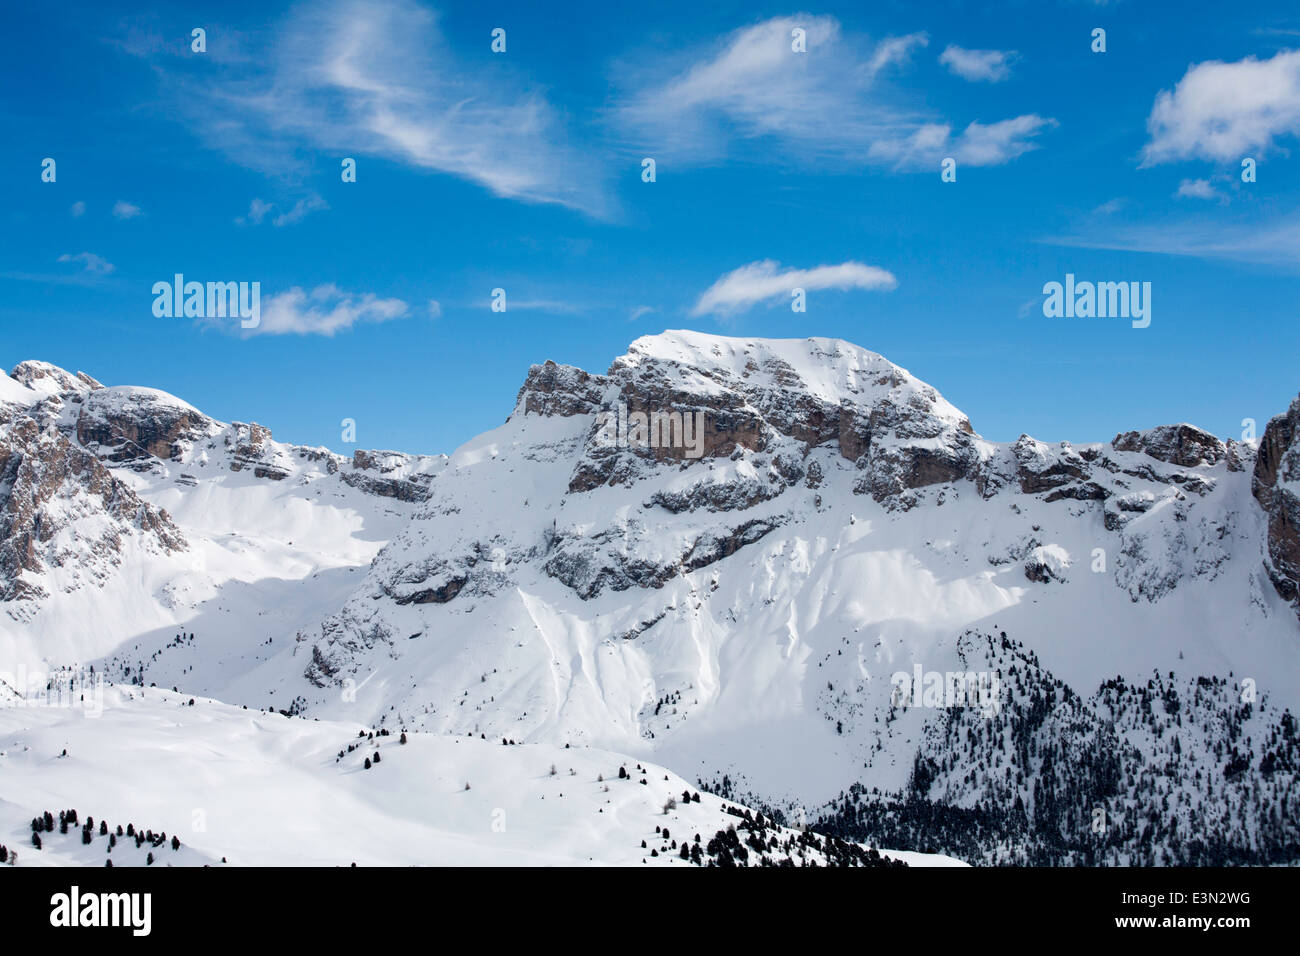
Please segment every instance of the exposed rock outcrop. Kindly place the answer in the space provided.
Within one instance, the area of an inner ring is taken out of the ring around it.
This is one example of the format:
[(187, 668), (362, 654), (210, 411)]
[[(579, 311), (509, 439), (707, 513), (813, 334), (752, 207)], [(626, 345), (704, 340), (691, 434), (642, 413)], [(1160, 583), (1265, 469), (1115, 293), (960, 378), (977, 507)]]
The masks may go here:
[(67, 392), (87, 392), (104, 388), (97, 380), (83, 372), (71, 373), (50, 363), (32, 360), (18, 363), (10, 373), (12, 379), (38, 392), (46, 394), (57, 394)]
[(1185, 467), (1192, 467), (1204, 464), (1213, 465), (1227, 457), (1227, 447), (1223, 441), (1199, 428), (1185, 423), (1161, 426), (1143, 431), (1131, 431), (1117, 435), (1111, 442), (1112, 447), (1119, 451), (1140, 452), (1158, 460)]
[(58, 585), (66, 590), (104, 582), (108, 572), (120, 564), (127, 537), (134, 537), (146, 548), (167, 553), (186, 549), (186, 541), (165, 511), (143, 501), (94, 456), (57, 430), (27, 418), (14, 423), (0, 435), (0, 601), (29, 600), (45, 596), (51, 581), (49, 572), (59, 570)]
[(1261, 440), (1252, 479), (1252, 494), (1268, 514), (1267, 551), (1267, 571), (1278, 593), (1286, 600), (1296, 601), (1300, 593), (1300, 398), (1296, 398), (1286, 413), (1274, 417), (1268, 424)]
[(542, 364), (532, 366), (516, 398), (516, 413), (568, 416), (590, 413), (600, 404), (607, 382), (600, 376), (592, 375), (573, 366), (561, 365), (549, 360)]
[(115, 463), (137, 462), (146, 465), (148, 459), (179, 460), (190, 446), (220, 428), (217, 423), (180, 399), (158, 390), (123, 386), (94, 390), (84, 401), (76, 425), (76, 437), (80, 443), (100, 457)]
[[(669, 333), (636, 341), (604, 376), (588, 376), (572, 368), (534, 365), (516, 407), (548, 414), (604, 413), (620, 422), (618, 441), (611, 442), (599, 414), (587, 438), (585, 453), (570, 478), (570, 492), (586, 492), (602, 485), (632, 485), (654, 464), (669, 461), (687, 465), (719, 458), (797, 448), (800, 457), (821, 446), (832, 446), (865, 473), (855, 489), (893, 507), (906, 491), (971, 477), (979, 461), (970, 421), (930, 387), (878, 355), (841, 341), (820, 339), (776, 343), (718, 339), (691, 333)], [(656, 416), (699, 416), (702, 426), (693, 447), (658, 439), (669, 431), (654, 428)], [(639, 413), (651, 421), (650, 442), (627, 441), (620, 423)]]
[(419, 462), (416, 456), (390, 451), (369, 451), (359, 450), (354, 453), (350, 469), (339, 470), (340, 478), (349, 485), (374, 495), (409, 502), (422, 502), (429, 499), (432, 473), (414, 471)]

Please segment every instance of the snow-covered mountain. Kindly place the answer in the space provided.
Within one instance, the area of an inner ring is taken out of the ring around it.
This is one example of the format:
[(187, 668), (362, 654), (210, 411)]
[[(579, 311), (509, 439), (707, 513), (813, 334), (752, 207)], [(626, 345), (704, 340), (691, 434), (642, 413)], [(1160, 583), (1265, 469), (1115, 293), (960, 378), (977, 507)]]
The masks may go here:
[[(164, 392), (102, 385), (41, 363), (23, 362), (0, 387), (1, 651), (32, 666), (94, 666), (109, 679), (375, 728), (619, 753), (656, 763), (785, 823), (803, 818), (862, 843), (945, 852), (976, 862), (1198, 862), (1298, 857), (1295, 710), (1300, 699), (1300, 400), (1270, 422), (1259, 442), (1224, 441), (1186, 423), (1131, 431), (1099, 444), (988, 441), (933, 388), (880, 356), (842, 341), (741, 339), (674, 331), (637, 340), (602, 376), (548, 362), (530, 369), (508, 421), (443, 458), (360, 452), (350, 457), (277, 443), (261, 425), (222, 424)], [(980, 700), (944, 692), (954, 674), (982, 690)], [(1154, 799), (1176, 807), (1154, 824), (1137, 816)]]
[[(92, 660), (138, 639), (173, 638), (178, 625), (202, 614), (221, 615), (223, 637), (252, 639), (253, 620), (280, 620), (291, 633), (303, 615), (348, 592), (347, 576), (364, 567), (424, 498), (446, 458), (360, 451), (350, 457), (276, 442), (261, 424), (219, 423), (173, 395), (149, 388), (110, 387), (40, 362), (23, 362), (0, 385), (0, 593), (7, 599), (0, 620), (0, 653), (15, 665)], [(224, 639), (217, 660), (244, 648)]]

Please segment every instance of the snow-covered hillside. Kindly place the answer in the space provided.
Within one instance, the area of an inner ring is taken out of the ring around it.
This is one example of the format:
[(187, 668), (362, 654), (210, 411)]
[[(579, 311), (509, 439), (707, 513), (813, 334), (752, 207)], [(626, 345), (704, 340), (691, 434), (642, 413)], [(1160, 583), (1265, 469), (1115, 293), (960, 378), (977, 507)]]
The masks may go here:
[[(261, 425), (222, 424), (163, 392), (115, 388), (38, 363), (23, 363), (0, 392), (0, 451), (53, 481), (28, 480), (21, 502), (0, 483), (0, 505), (42, 532), (0, 540), (0, 582), (21, 590), (2, 605), (0, 651), (33, 666), (89, 666), (113, 680), (388, 730), (615, 752), (663, 766), (787, 821), (803, 813), (870, 843), (872, 831), (983, 861), (1081, 861), (1088, 851), (1069, 831), (1095, 811), (1043, 797), (1045, 733), (1060, 757), (1123, 738), (1121, 775), (1059, 780), (1059, 792), (1108, 808), (1155, 799), (1160, 782), (1137, 771), (1165, 747), (1149, 709), (1150, 681), (1217, 688), (1197, 705), (1233, 730), (1179, 734), (1201, 757), (1171, 767), (1181, 798), (1208, 817), (1246, 806), (1202, 772), (1263, 774), (1261, 827), (1215, 831), (1236, 860), (1286, 847), (1297, 813), (1291, 713), (1300, 705), (1300, 496), (1300, 399), (1255, 442), (1223, 441), (1187, 423), (1152, 427), (1093, 444), (988, 441), (933, 388), (880, 356), (838, 339), (764, 340), (670, 332), (637, 340), (603, 375), (548, 363), (531, 368), (507, 422), (442, 458), (358, 452), (352, 458), (276, 443)], [(984, 679), (995, 707), (942, 699), (899, 704), (899, 674)], [(1147, 827), (1108, 847), (1113, 859), (1205, 862), (1176, 835)], [(1027, 823), (1010, 831), (920, 813), (976, 813), (1020, 800)], [(990, 771), (963, 743), (1001, 729), (983, 751), (1019, 740)]]
[[(0, 844), (18, 853), (18, 865), (147, 865), (150, 852), (156, 865), (700, 865), (723, 856), (738, 865), (820, 865), (849, 858), (863, 865), (955, 865), (948, 857), (872, 849), (770, 824), (746, 809), (707, 793), (661, 767), (597, 750), (418, 734), (375, 735), (354, 723), (293, 719), (157, 689), (90, 685), (58, 706), (0, 708)], [(32, 819), (48, 811), (55, 822), (34, 848)], [(74, 809), (78, 819), (61, 834), (57, 817)], [(158, 841), (131, 839), (126, 827)], [(743, 854), (727, 844), (732, 830)], [(92, 710), (82, 699), (97, 696)]]

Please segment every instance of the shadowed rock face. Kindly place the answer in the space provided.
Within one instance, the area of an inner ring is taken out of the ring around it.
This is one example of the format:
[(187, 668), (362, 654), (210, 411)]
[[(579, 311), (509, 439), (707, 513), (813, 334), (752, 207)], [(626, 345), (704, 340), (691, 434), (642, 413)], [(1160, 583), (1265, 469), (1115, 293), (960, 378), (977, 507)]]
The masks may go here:
[(1252, 480), (1252, 493), (1268, 515), (1268, 535), (1267, 539), (1268, 571), (1278, 593), (1286, 600), (1296, 600), (1300, 593), (1300, 398), (1296, 399), (1285, 414), (1274, 417), (1269, 423), (1261, 440)]
[(1184, 467), (1192, 467), (1202, 464), (1214, 465), (1227, 456), (1227, 449), (1223, 441), (1205, 431), (1187, 424), (1161, 426), (1144, 431), (1131, 431), (1117, 435), (1111, 443), (1116, 450), (1144, 453), (1155, 459)]
[(357, 450), (353, 455), (351, 472), (345, 471), (339, 472), (341, 480), (353, 487), (374, 495), (410, 502), (420, 502), (428, 500), (431, 475), (419, 475), (408, 478), (396, 473), (399, 465), (407, 463), (411, 457), (400, 453)]
[(422, 589), (411, 594), (395, 598), (398, 605), (414, 604), (445, 603), (453, 599), (464, 587), (468, 580), (468, 577), (455, 577), (436, 587)]
[[(135, 533), (143, 534), (147, 543), (166, 552), (184, 550), (187, 542), (165, 511), (143, 501), (116, 477), (96, 457), (53, 428), (44, 428), (30, 417), (15, 421), (0, 437), (0, 600), (29, 600), (45, 596), (44, 588), (28, 579), (57, 566), (85, 572), (91, 580), (101, 580), (106, 569), (119, 565), (125, 536)], [(55, 537), (77, 525), (78, 549), (59, 548)], [(85, 518), (91, 519), (86, 526), (78, 525)]]
[(532, 366), (517, 396), (516, 405), (523, 401), (522, 412), (529, 414), (569, 416), (588, 413), (596, 409), (600, 403), (607, 383), (603, 377), (590, 374), (573, 366), (561, 365), (549, 360), (542, 364)]
[(84, 403), (76, 425), (77, 440), (83, 445), (96, 451), (100, 457), (113, 462), (130, 462), (154, 458), (174, 461), (180, 458), (186, 445), (202, 438), (216, 425), (214, 421), (196, 410), (176, 401), (169, 401), (170, 396), (145, 390), (101, 389), (93, 392)]
[[(979, 462), (969, 421), (963, 417), (954, 418), (939, 413), (939, 396), (928, 386), (922, 386), (922, 391), (903, 403), (889, 397), (875, 402), (870, 409), (867, 428), (867, 452), (856, 460), (858, 467), (867, 469), (867, 476), (854, 487), (858, 493), (869, 492), (874, 500), (888, 505), (915, 489), (973, 477)], [(854, 409), (855, 417), (862, 410)], [(905, 500), (902, 507), (911, 507)]]
[(871, 438), (871, 415), (861, 416), (852, 408), (845, 408), (838, 418), (837, 440), (841, 455), (851, 461), (857, 461), (865, 456), (870, 446)]
[[(970, 477), (978, 462), (971, 422), (945, 402), (934, 389), (878, 356), (843, 343), (809, 340), (808, 353), (843, 378), (843, 391), (804, 379), (794, 365), (761, 348), (748, 349), (719, 363), (689, 352), (679, 358), (639, 352), (637, 343), (601, 377), (549, 362), (532, 368), (517, 398), (516, 412), (564, 416), (597, 414), (570, 481), (569, 492), (582, 493), (604, 485), (631, 485), (649, 466), (662, 463), (689, 464), (751, 452), (763, 453), (796, 442), (805, 456), (814, 448), (830, 444), (865, 473), (856, 490), (887, 502), (908, 490)], [(601, 441), (599, 413), (703, 415), (702, 437), (690, 454), (682, 445), (618, 446)]]
[(1019, 485), (1022, 492), (1029, 494), (1049, 492), (1090, 476), (1089, 463), (1074, 449), (1067, 446), (1055, 448), (1022, 434), (1012, 448), (1016, 462)]

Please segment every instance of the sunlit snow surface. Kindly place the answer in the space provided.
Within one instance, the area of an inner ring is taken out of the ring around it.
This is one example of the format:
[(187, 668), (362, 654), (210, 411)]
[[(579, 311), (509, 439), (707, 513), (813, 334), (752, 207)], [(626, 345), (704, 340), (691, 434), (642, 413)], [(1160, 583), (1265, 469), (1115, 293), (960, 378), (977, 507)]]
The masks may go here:
[[(1251, 470), (1230, 471), (1224, 462), (1192, 468), (1203, 493), (1167, 479), (1170, 468), (1136, 452), (1104, 451), (1127, 469), (1111, 498), (1133, 506), (1120, 530), (1107, 530), (1101, 501), (1053, 500), (1010, 486), (984, 497), (968, 479), (919, 489), (914, 506), (894, 509), (854, 490), (863, 473), (832, 443), (814, 447), (777, 435), (765, 449), (684, 464), (632, 461), (628, 482), (570, 492), (574, 471), (589, 455), (596, 415), (530, 413), (522, 400), (509, 421), (446, 456), (392, 459), (396, 473), (428, 477), (428, 501), (409, 503), (351, 487), (315, 451), (269, 442), (264, 455), (288, 474), (277, 482), (231, 467), (231, 426), (216, 423), (177, 460), (112, 469), (126, 486), (169, 513), (189, 545), (182, 554), (155, 554), (127, 535), (120, 563), (101, 586), (68, 587), (60, 568), (48, 569), (49, 597), (23, 619), (0, 615), (0, 661), (32, 669), (94, 666), (120, 684), (136, 678), (201, 697), (193, 710), (146, 686), (96, 722), (1, 711), (0, 800), (18, 828), (50, 802), (181, 833), (187, 845), (235, 862), (641, 862), (640, 840), (664, 794), (638, 787), (604, 809), (592, 781), (629, 761), (662, 763), (695, 784), (726, 774), (774, 807), (820, 807), (856, 780), (894, 793), (906, 784), (928, 714), (913, 710), (884, 728), (894, 672), (967, 670), (957, 645), (964, 632), (1006, 633), (1084, 698), (1111, 676), (1144, 683), (1153, 671), (1253, 679), (1276, 708), (1300, 709), (1300, 626), (1261, 572), (1266, 518), (1251, 495)], [(817, 401), (894, 401), (923, 408), (940, 428), (961, 431), (965, 418), (930, 387), (875, 354), (836, 340), (765, 341), (672, 333), (638, 340), (614, 367), (703, 398), (741, 388), (748, 404), (798, 395)], [(700, 543), (754, 520), (774, 528), (720, 560), (640, 586), (599, 586), (586, 598), (554, 573), (557, 553), (602, 568), (673, 568)], [(660, 502), (712, 485), (746, 495), (771, 486), (781, 454), (820, 468), (820, 482), (797, 480), (742, 507), (667, 509)], [(333, 758), (360, 726), (422, 731), (369, 773)], [(994, 475), (1012, 447), (972, 437), (973, 451)], [(30, 404), (45, 393), (0, 377), (0, 403)], [(464, 579), (446, 603), (401, 603), (415, 593)], [(116, 390), (94, 401), (175, 401), (161, 392)], [(1038, 442), (1024, 447), (1047, 463), (1078, 451)], [(320, 723), (259, 714), (266, 707), (300, 710)], [(207, 809), (210, 838), (189, 831), (194, 810)], [(511, 820), (503, 834), (489, 830), (497, 806)], [(1050, 571), (1046, 582), (1026, 577), (1030, 561)], [(612, 385), (596, 398), (611, 408), (620, 395)], [(319, 651), (330, 669), (307, 676)], [(121, 790), (109, 760), (121, 756)], [(501, 748), (503, 736), (529, 745)]]
[[(158, 689), (104, 687), (99, 716), (78, 698), (71, 706), (0, 707), (0, 842), (19, 851), (19, 865), (142, 865), (150, 848), (160, 865), (279, 865), (689, 865), (668, 842), (704, 839), (740, 821), (723, 811), (724, 801), (707, 793), (688, 805), (680, 802), (683, 791), (697, 788), (661, 767), (600, 750), (417, 734), (359, 739), (356, 723), (295, 719), (248, 710)], [(179, 837), (183, 849), (137, 847), (126, 837), (108, 851), (106, 836), (84, 846), (77, 828), (43, 835), (43, 850), (31, 847), (31, 817), (69, 809), (110, 825), (128, 824)], [(913, 865), (959, 865), (947, 857), (889, 851), (885, 854)], [(382, 759), (365, 770), (364, 762), (378, 752)], [(808, 853), (808, 863), (824, 861), (817, 853)], [(664, 812), (669, 796), (680, 803)], [(619, 780), (620, 766), (631, 775)]]

